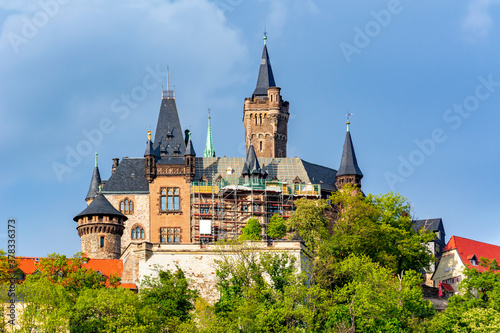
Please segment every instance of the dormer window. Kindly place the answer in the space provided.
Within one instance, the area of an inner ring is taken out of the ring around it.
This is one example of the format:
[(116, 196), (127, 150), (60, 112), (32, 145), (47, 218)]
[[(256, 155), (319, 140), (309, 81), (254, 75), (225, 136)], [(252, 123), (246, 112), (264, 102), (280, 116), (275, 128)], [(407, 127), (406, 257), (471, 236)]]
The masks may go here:
[(477, 266), (478, 262), (477, 257), (474, 255), (470, 256), (468, 256), (468, 259), (471, 264), (471, 265), (476, 266)]

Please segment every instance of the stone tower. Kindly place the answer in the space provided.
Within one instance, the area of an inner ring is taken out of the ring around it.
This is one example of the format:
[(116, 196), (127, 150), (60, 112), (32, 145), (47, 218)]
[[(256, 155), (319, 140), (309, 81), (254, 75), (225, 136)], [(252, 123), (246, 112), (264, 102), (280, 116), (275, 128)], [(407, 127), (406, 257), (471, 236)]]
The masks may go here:
[(337, 182), (336, 186), (339, 189), (346, 184), (352, 184), (361, 189), (361, 179), (364, 177), (358, 165), (350, 133), (350, 123), (348, 119), (347, 123), (347, 129), (340, 166), (335, 177)]
[(127, 217), (115, 209), (105, 197), (102, 193), (98, 193), (86, 209), (74, 217), (74, 221), (78, 223), (77, 229), (78, 233), (81, 238), (81, 251), (87, 255), (90, 259), (119, 259), (121, 255), (121, 236), (123, 235), (124, 223), (127, 219)]
[(276, 86), (267, 50), (266, 41), (268, 37), (264, 36), (264, 46), (259, 73), (257, 84), (255, 89), (251, 98), (246, 98), (244, 102), (243, 119), (245, 130), (245, 134), (246, 150), (248, 151), (250, 144), (253, 144), (257, 157), (271, 158), (278, 157), (286, 157), (287, 133), (287, 126), (289, 115), (289, 103), (283, 100), (280, 94), (281, 88)]

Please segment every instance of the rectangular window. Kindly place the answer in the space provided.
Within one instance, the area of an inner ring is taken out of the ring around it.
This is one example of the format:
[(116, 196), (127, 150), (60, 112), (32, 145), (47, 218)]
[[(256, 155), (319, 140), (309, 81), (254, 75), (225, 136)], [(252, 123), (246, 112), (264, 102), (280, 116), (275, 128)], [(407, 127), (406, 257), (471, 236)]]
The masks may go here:
[(160, 228), (160, 242), (163, 243), (180, 243), (181, 236), (180, 233), (181, 228)]
[(179, 211), (180, 209), (180, 192), (179, 188), (172, 188), (168, 187), (170, 188), (163, 188), (161, 189), (160, 198), (160, 205), (161, 211)]
[(100, 247), (103, 248), (104, 246), (104, 238), (102, 235), (100, 238)]

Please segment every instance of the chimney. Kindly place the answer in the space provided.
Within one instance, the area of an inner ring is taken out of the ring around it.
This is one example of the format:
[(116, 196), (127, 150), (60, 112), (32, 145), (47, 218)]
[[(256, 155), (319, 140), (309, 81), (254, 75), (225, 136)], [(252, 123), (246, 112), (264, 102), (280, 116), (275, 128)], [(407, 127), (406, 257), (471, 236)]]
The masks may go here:
[(116, 169), (119, 165), (119, 158), (115, 158), (111, 159), (113, 160), (112, 170), (112, 174), (114, 173)]

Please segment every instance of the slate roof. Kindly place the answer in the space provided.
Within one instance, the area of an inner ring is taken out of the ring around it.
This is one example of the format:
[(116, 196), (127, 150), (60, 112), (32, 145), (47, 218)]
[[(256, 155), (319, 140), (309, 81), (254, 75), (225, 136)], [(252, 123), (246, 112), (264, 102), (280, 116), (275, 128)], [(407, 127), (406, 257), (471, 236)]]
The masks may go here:
[[(304, 161), (298, 158), (259, 158), (261, 169), (268, 173), (267, 179), (279, 179), (280, 181), (292, 184), (297, 177), (305, 184), (311, 183), (320, 185), (323, 190), (336, 191), (335, 180), (336, 170), (326, 167)], [(224, 157), (220, 157), (208, 158), (196, 157), (196, 166), (195, 181), (199, 181), (203, 177), (211, 181), (213, 174), (215, 180), (219, 175), (224, 178), (241, 178), (240, 170), (242, 170), (245, 163), (246, 158)], [(229, 174), (227, 172), (228, 168), (233, 171)]]
[(193, 144), (190, 138), (189, 137), (186, 147), (185, 156), (189, 155), (196, 156), (196, 152), (195, 152)]
[(90, 205), (79, 214), (72, 219), (77, 222), (79, 218), (87, 216), (104, 215), (111, 216), (115, 216), (123, 218), (125, 222), (128, 218), (112, 206), (102, 193), (99, 193), (90, 204)]
[(148, 139), (147, 143), (147, 147), (145, 152), (144, 155), (145, 156), (155, 155), (155, 154), (152, 141)]
[(358, 165), (350, 133), (349, 129), (346, 133), (345, 143), (344, 144), (341, 162), (340, 166), (337, 172), (337, 176), (346, 175), (357, 175), (362, 177), (363, 175)]
[(99, 187), (102, 183), (99, 170), (97, 164), (94, 169), (89, 189), (87, 194), (86, 199), (93, 198), (97, 195), (99, 191)]
[(175, 99), (169, 99), (165, 98), (162, 99), (153, 145), (155, 156), (160, 157), (162, 149), (166, 149), (166, 156), (175, 156), (177, 150), (177, 155), (183, 156), (185, 153), (186, 147), (176, 105)]
[(145, 170), (144, 158), (128, 158), (124, 157), (114, 172), (103, 187), (102, 192), (106, 194), (109, 193), (149, 193), (149, 184), (144, 174)]
[(261, 169), (258, 159), (256, 155), (255, 150), (252, 144), (251, 143), (248, 149), (245, 161), (241, 174), (242, 176), (249, 175), (261, 175), (265, 177), (266, 173), (265, 171)]
[(431, 231), (436, 232), (440, 230), (440, 225), (442, 229), (443, 227), (441, 218), (436, 218), (432, 219), (429, 219), (415, 220), (414, 219), (412, 228), (414, 231), (418, 231), (422, 229), (426, 231), (430, 230)]
[(255, 89), (253, 93), (253, 97), (258, 96), (267, 96), (267, 89), (270, 87), (274, 87), (276, 86), (273, 74), (271, 65), (268, 54), (267, 47), (268, 46), (264, 45), (259, 72), (257, 84)]
[[(491, 260), (496, 259), (497, 262), (500, 262), (500, 246), (498, 246), (469, 239), (455, 236), (452, 236), (448, 243), (443, 250), (443, 252), (450, 251), (456, 249), (464, 265), (469, 266), (471, 265), (468, 259), (475, 255), (478, 260), (482, 257), (484, 257)], [(479, 266), (471, 266), (481, 271), (485, 271), (485, 267)]]

